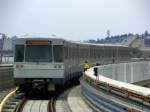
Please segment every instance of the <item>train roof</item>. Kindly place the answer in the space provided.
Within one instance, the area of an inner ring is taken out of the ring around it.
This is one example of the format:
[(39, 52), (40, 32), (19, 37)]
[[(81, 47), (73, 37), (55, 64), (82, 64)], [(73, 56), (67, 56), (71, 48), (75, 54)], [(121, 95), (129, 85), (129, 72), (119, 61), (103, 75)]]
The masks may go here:
[(66, 42), (67, 43), (75, 44), (86, 45), (101, 46), (116, 47), (128, 47), (128, 46), (116, 44), (98, 44), (85, 42), (75, 41), (65, 39), (61, 38), (53, 37), (28, 37), (26, 38), (17, 38), (16, 40), (16, 44), (25, 44), (26, 40), (49, 40), (53, 41), (62, 42), (62, 44)]
[(75, 43), (87, 45), (88, 44), (98, 46), (108, 46), (113, 47), (111, 46), (118, 47), (128, 47), (128, 46), (116, 44), (103, 44), (97, 43), (99, 44), (94, 43), (82, 42), (75, 42)]

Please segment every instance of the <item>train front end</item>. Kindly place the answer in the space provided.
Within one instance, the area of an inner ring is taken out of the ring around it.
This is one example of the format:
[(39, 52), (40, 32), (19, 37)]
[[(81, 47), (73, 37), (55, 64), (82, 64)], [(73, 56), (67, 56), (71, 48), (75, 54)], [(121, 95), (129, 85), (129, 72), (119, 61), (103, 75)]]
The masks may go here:
[(15, 84), (19, 86), (20, 86), (20, 88), (28, 90), (31, 89), (42, 89), (51, 91), (56, 89), (56, 85), (60, 85), (64, 83), (64, 69), (65, 69), (63, 61), (63, 45), (64, 41), (61, 39), (53, 39), (31, 38), (26, 39), (24, 38), (21, 39), (21, 38), (16, 40), (15, 51), (15, 55), (14, 72), (14, 76)]

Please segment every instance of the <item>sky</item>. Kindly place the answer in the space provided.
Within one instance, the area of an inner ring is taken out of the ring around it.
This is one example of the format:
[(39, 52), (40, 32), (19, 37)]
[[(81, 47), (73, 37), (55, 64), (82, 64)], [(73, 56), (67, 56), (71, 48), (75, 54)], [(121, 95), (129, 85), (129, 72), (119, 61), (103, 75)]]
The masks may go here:
[(146, 30), (150, 31), (150, 0), (0, 0), (0, 32), (5, 33), (10, 36), (15, 36), (13, 35), (22, 36), (50, 37), (51, 35), (55, 35), (59, 37), (71, 40), (82, 40), (102, 38), (106, 37), (107, 33), (105, 32), (110, 29), (110, 35), (118, 35), (131, 32), (132, 33), (137, 33), (141, 34)]

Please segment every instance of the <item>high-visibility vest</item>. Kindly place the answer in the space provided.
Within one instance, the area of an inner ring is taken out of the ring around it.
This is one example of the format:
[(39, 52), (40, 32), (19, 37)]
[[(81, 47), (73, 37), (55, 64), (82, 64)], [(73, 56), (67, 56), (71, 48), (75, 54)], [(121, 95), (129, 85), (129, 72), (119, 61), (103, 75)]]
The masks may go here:
[(84, 70), (87, 69), (91, 68), (89, 67), (91, 66), (87, 63), (84, 63), (83, 66)]

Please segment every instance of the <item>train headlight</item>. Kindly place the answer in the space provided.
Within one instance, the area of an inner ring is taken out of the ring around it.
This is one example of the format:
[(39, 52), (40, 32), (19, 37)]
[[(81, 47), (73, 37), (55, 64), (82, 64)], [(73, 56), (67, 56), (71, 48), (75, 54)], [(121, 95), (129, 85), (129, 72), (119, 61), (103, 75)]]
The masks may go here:
[(61, 65), (58, 65), (58, 68), (61, 68)]
[(59, 69), (63, 67), (60, 65), (55, 65), (53, 66), (55, 69)]
[(19, 65), (16, 65), (16, 68), (19, 68)]
[(23, 65), (20, 65), (20, 68), (23, 68)]
[(57, 65), (54, 65), (54, 68), (57, 68)]

